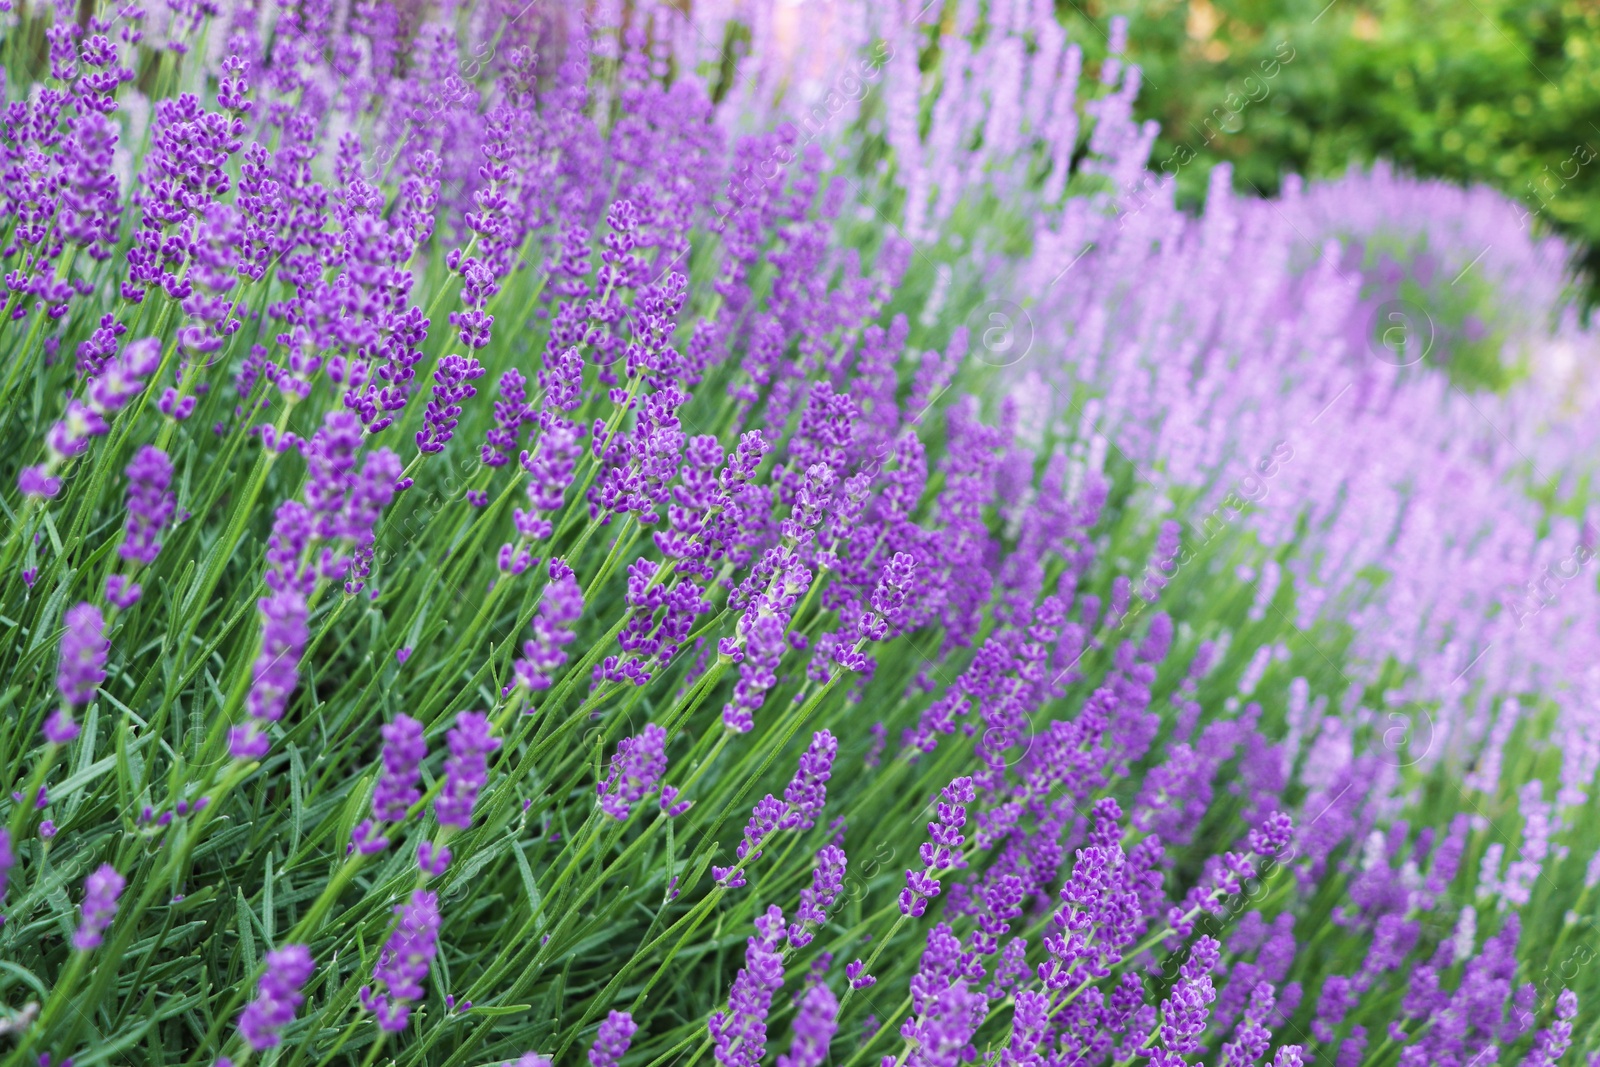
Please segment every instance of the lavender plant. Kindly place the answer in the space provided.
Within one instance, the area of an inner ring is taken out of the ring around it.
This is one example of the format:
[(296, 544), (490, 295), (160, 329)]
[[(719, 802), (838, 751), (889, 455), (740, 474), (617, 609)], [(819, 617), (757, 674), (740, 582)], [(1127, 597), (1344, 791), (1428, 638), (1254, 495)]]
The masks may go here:
[(1220, 170), (1202, 216), (1182, 215), (1130, 109), (1140, 86), (1119, 23), (1107, 62), (1088, 70), (1047, 3), (825, 1), (701, 4), (172, 3), (5, 8), (0, 505), (0, 769), (10, 783), (0, 843), (0, 1065), (590, 1064), (594, 1067), (1047, 1064), (1550, 1064), (1600, 1061), (1593, 950), (1600, 865), (1593, 513), (1597, 341), (1567, 304), (1567, 249), (1529, 232), (1504, 200), (1376, 171), (1254, 203), (1233, 197)]

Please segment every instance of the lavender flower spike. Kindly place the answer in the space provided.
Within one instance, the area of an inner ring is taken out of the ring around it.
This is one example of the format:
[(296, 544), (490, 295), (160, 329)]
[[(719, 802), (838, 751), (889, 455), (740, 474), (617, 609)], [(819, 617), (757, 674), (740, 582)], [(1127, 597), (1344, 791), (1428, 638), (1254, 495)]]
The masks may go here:
[(633, 806), (649, 795), (656, 787), (667, 766), (665, 751), (667, 736), (665, 729), (651, 722), (635, 737), (625, 738), (619, 742), (606, 779), (597, 786), (601, 810), (618, 821), (627, 820)]
[(818, 984), (810, 989), (801, 1000), (793, 1026), (793, 1038), (789, 1052), (777, 1058), (777, 1067), (820, 1067), (826, 1059), (830, 1043), (837, 1030), (838, 1000), (826, 985)]
[(104, 636), (104, 619), (99, 609), (88, 602), (82, 602), (67, 610), (64, 620), (66, 631), (62, 638), (60, 659), (57, 677), (57, 687), (64, 701), (69, 704), (83, 704), (92, 700), (98, 687), (104, 682), (109, 643)]
[(816, 854), (812, 884), (802, 890), (795, 923), (791, 924), (788, 935), (791, 946), (796, 949), (805, 947), (814, 938), (813, 927), (826, 923), (826, 912), (842, 891), (847, 861), (843, 848), (831, 843), (822, 847)]
[(617, 1067), (628, 1049), (637, 1027), (630, 1013), (612, 1010), (599, 1027), (596, 1039), (588, 1054), (591, 1067)]
[(0, 826), (0, 901), (3, 901), (8, 888), (10, 871), (15, 864), (16, 858), (12, 846), (12, 840), (8, 829)]
[(445, 765), (446, 784), (435, 804), (435, 813), (441, 826), (470, 829), (473, 809), (481, 789), (487, 781), (487, 755), (500, 747), (501, 741), (491, 735), (487, 715), (475, 712), (461, 712), (456, 719), (456, 725), (447, 734), (450, 756)]
[(103, 944), (103, 934), (115, 917), (118, 906), (118, 899), (126, 885), (125, 879), (109, 864), (103, 864), (88, 876), (85, 882), (85, 894), (81, 909), (80, 924), (73, 937), (73, 946), (80, 951), (89, 951)]
[(281, 1030), (294, 1020), (296, 1011), (304, 1001), (302, 989), (316, 968), (308, 947), (302, 944), (288, 944), (266, 956), (266, 970), (259, 981), (257, 997), (246, 1007), (239, 1020), (239, 1030), (246, 1043), (254, 1050), (261, 1051), (274, 1047), (282, 1041)]
[(172, 462), (165, 452), (147, 444), (139, 450), (124, 472), (128, 476), (127, 507), (128, 514), (124, 540), (118, 551), (123, 559), (142, 564), (153, 563), (162, 548), (159, 536), (175, 510), (175, 499), (169, 488), (173, 472)]
[(555, 671), (565, 663), (567, 658), (565, 647), (574, 640), (573, 624), (581, 617), (584, 604), (583, 597), (575, 578), (560, 560), (551, 560), (551, 571), (561, 576), (552, 578), (544, 593), (532, 624), (533, 638), (523, 645), (523, 657), (515, 662), (514, 671), (517, 683), (532, 691), (547, 689), (552, 683)]
[(424, 992), (421, 982), (427, 975), (438, 948), (437, 939), (440, 923), (436, 894), (419, 889), (413, 892), (409, 902), (394, 909), (401, 918), (383, 949), (373, 971), (374, 986), (362, 986), (359, 994), (363, 1007), (374, 1014), (380, 1028), (388, 1032), (404, 1031), (409, 1019), (410, 1002), (421, 998)]
[(375, 788), (372, 803), (373, 818), (380, 821), (393, 822), (402, 820), (408, 810), (421, 796), (416, 784), (420, 775), (420, 766), (427, 753), (422, 724), (405, 714), (399, 714), (392, 723), (385, 725), (381, 731), (384, 742), (382, 756), (383, 770)]
[(921, 917), (926, 909), (928, 900), (937, 897), (941, 890), (937, 875), (965, 866), (959, 850), (966, 840), (960, 831), (966, 822), (966, 805), (975, 799), (974, 779), (965, 776), (954, 779), (942, 792), (943, 799), (937, 804), (937, 820), (928, 824), (930, 840), (919, 847), (924, 870), (920, 872), (908, 869), (906, 873), (907, 887), (901, 891), (899, 902), (902, 913), (913, 918)]
[(784, 919), (781, 910), (775, 905), (756, 921), (757, 934), (748, 939), (745, 965), (736, 975), (730, 991), (728, 1009), (713, 1012), (707, 1024), (714, 1043), (714, 1057), (724, 1067), (756, 1067), (764, 1056), (767, 1021), (774, 993), (783, 985), (783, 957), (778, 949), (784, 930)]

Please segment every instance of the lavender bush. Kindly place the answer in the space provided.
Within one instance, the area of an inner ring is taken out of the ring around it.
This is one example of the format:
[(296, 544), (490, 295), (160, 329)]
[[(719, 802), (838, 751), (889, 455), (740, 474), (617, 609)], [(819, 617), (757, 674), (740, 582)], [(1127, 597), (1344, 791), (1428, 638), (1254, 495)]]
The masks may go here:
[(1234, 199), (1219, 169), (1201, 218), (1182, 215), (1131, 111), (1140, 83), (1117, 26), (1109, 61), (1089, 70), (1045, 2), (503, 3), (430, 8), (373, 0), (237, 5), (7, 7), (3, 249), (0, 765), (11, 784), (0, 844), (0, 1064), (692, 1065), (1216, 1064), (1533, 1065), (1600, 1062), (1595, 926), (1600, 868), (1600, 602), (1593, 574), (1598, 341), (1569, 308), (1566, 248), (1530, 233), (1502, 198), (1372, 171), (1263, 202)]

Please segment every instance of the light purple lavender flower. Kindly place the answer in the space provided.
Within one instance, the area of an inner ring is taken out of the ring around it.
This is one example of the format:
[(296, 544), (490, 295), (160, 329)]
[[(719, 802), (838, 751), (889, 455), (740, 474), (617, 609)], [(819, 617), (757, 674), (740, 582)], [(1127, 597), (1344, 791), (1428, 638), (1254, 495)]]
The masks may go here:
[(739, 862), (732, 866), (724, 867), (713, 865), (712, 870), (714, 882), (729, 889), (740, 888), (746, 885), (745, 867), (761, 856), (763, 847), (772, 834), (777, 831), (781, 820), (788, 810), (785, 805), (770, 794), (768, 794), (754, 806), (740, 843), (736, 850), (736, 858)]
[(378, 853), (389, 847), (389, 838), (382, 836), (379, 830), (384, 822), (401, 822), (422, 794), (415, 785), (422, 773), (422, 760), (427, 757), (427, 742), (422, 735), (422, 724), (402, 712), (383, 728), (382, 772), (373, 788), (373, 817), (361, 821), (349, 835), (353, 846), (364, 853)]
[(1037, 1067), (1045, 1061), (1037, 1051), (1049, 1031), (1049, 998), (1045, 993), (1035, 990), (1022, 990), (1016, 993), (1011, 1043), (1001, 1056), (1001, 1067)]
[(12, 847), (12, 840), (8, 828), (0, 827), (0, 903), (4, 900), (9, 884), (9, 874), (15, 863), (16, 857)]
[(1548, 1028), (1540, 1030), (1535, 1036), (1533, 1045), (1523, 1062), (1522, 1067), (1555, 1067), (1571, 1045), (1573, 1026), (1578, 1007), (1577, 995), (1570, 989), (1563, 989), (1557, 999), (1553, 1020)]
[(779, 828), (807, 830), (814, 826), (826, 802), (826, 784), (831, 776), (831, 768), (838, 751), (838, 740), (826, 729), (816, 733), (808, 749), (799, 758), (797, 771), (785, 790), (784, 797), (789, 809), (780, 821)]
[(959, 850), (966, 840), (960, 831), (966, 822), (966, 805), (974, 800), (975, 794), (972, 777), (955, 778), (942, 792), (942, 799), (937, 806), (937, 820), (927, 824), (931, 840), (920, 846), (919, 853), (925, 868), (920, 872), (908, 869), (906, 873), (907, 886), (900, 892), (899, 905), (902, 913), (916, 919), (924, 914), (928, 901), (941, 893), (938, 875), (966, 866)]
[(876, 977), (865, 972), (865, 965), (861, 959), (857, 958), (845, 967), (846, 976), (852, 988), (857, 989), (869, 988), (876, 983)]
[(1220, 955), (1220, 943), (1208, 936), (1202, 936), (1196, 940), (1189, 957), (1180, 969), (1180, 977), (1162, 1004), (1162, 1020), (1158, 1034), (1169, 1058), (1186, 1056), (1199, 1048), (1209, 1012), (1209, 1004), (1217, 997), (1210, 973), (1217, 965)]
[(261, 649), (252, 667), (252, 685), (247, 697), (247, 709), (254, 722), (232, 729), (229, 753), (236, 759), (257, 759), (266, 754), (270, 744), (262, 728), (265, 724), (280, 721), (286, 709), (288, 701), (298, 684), (298, 666), (308, 635), (306, 598), (296, 590), (287, 589), (259, 599), (258, 608), (262, 618)]
[(92, 700), (98, 687), (104, 682), (109, 643), (104, 636), (104, 619), (99, 609), (88, 602), (82, 602), (67, 610), (64, 619), (66, 630), (62, 638), (57, 680), (57, 688), (66, 704), (84, 704)]
[(115, 917), (118, 907), (118, 899), (126, 885), (125, 879), (109, 864), (103, 864), (88, 876), (85, 882), (85, 893), (81, 908), (80, 924), (73, 937), (74, 947), (80, 951), (89, 951), (103, 944), (103, 934)]
[(1271, 1040), (1271, 1033), (1266, 1024), (1271, 1017), (1275, 1004), (1274, 990), (1270, 982), (1262, 981), (1257, 984), (1252, 992), (1249, 1006), (1231, 1041), (1222, 1047), (1220, 1067), (1249, 1067), (1257, 1062), (1266, 1052)]
[(422, 723), (402, 713), (380, 730), (384, 743), (381, 756), (383, 770), (375, 786), (372, 801), (372, 817), (381, 822), (397, 822), (404, 819), (408, 810), (422, 796), (417, 787), (422, 761), (426, 758), (427, 750)]
[(773, 904), (766, 914), (756, 919), (756, 935), (748, 938), (745, 965), (736, 975), (730, 990), (728, 1007), (713, 1012), (707, 1023), (714, 1044), (714, 1056), (723, 1067), (756, 1067), (764, 1057), (768, 1017), (774, 993), (783, 985), (783, 957), (779, 950), (785, 928), (782, 910)]
[(591, 1067), (617, 1067), (629, 1048), (637, 1027), (630, 1013), (612, 1010), (599, 1027), (595, 1041), (587, 1054)]
[(468, 383), (482, 376), (486, 372), (476, 358), (448, 355), (441, 359), (434, 374), (435, 382), (433, 397), (426, 406), (424, 428), (416, 433), (416, 443), (420, 453), (431, 454), (441, 451), (452, 437), (462, 411), (461, 402), (476, 395), (476, 388)]
[(641, 801), (655, 789), (668, 764), (665, 749), (667, 735), (665, 729), (651, 722), (635, 737), (620, 740), (611, 762), (607, 778), (597, 785), (601, 810), (618, 821), (627, 820), (633, 805)]
[(435, 804), (435, 813), (440, 825), (468, 829), (472, 822), (472, 811), (481, 789), (488, 779), (487, 756), (501, 746), (500, 739), (492, 736), (487, 715), (475, 712), (463, 712), (457, 715), (455, 725), (447, 734), (450, 755), (444, 767), (445, 784)]
[(523, 645), (523, 657), (515, 661), (514, 670), (517, 683), (532, 691), (547, 689), (553, 682), (554, 674), (567, 660), (566, 646), (576, 639), (572, 624), (582, 617), (584, 601), (576, 579), (560, 560), (551, 560), (552, 578), (545, 590), (532, 623), (533, 638)]
[(66, 708), (57, 708), (47, 717), (42, 731), (47, 742), (58, 745), (69, 743), (79, 735), (80, 728)]
[(169, 490), (173, 471), (172, 462), (165, 452), (147, 444), (141, 448), (124, 471), (129, 479), (126, 502), (128, 514), (123, 543), (119, 547), (119, 553), (123, 559), (146, 565), (154, 562), (161, 549), (160, 534), (175, 510), (175, 498)]
[(777, 1058), (777, 1067), (820, 1067), (826, 1059), (830, 1043), (837, 1030), (838, 1000), (825, 984), (817, 984), (807, 991), (800, 1001), (793, 1026), (793, 1036), (789, 1052)]
[(253, 1050), (262, 1051), (276, 1046), (282, 1041), (281, 1030), (293, 1021), (297, 1010), (305, 999), (301, 990), (316, 968), (308, 947), (302, 944), (289, 944), (267, 954), (265, 971), (259, 981), (257, 997), (244, 1009), (239, 1021), (240, 1034)]
[(422, 984), (437, 953), (440, 920), (436, 894), (419, 889), (412, 892), (409, 902), (393, 909), (400, 919), (381, 952), (373, 972), (374, 985), (361, 987), (359, 995), (363, 1007), (374, 1014), (380, 1028), (388, 1032), (403, 1032), (408, 1022), (412, 1003), (424, 995)]
[(792, 947), (798, 949), (810, 943), (814, 936), (813, 928), (826, 922), (826, 913), (842, 891), (847, 861), (844, 850), (837, 845), (829, 843), (818, 850), (814, 863), (812, 884), (801, 891), (800, 902), (795, 921), (789, 928), (789, 940)]
[(417, 852), (418, 867), (425, 874), (431, 877), (438, 877), (446, 871), (452, 858), (450, 850), (442, 844), (437, 845), (430, 841), (423, 841), (418, 845)]

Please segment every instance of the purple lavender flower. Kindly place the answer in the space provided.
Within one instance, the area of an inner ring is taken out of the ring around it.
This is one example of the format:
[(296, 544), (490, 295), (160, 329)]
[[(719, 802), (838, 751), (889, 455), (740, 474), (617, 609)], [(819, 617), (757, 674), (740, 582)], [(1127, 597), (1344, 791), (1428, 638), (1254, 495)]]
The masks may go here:
[(719, 654), (734, 657), (741, 670), (731, 700), (724, 708), (723, 718), (726, 728), (738, 733), (748, 733), (754, 726), (754, 713), (764, 704), (766, 692), (778, 683), (776, 670), (787, 646), (786, 633), (787, 618), (769, 611), (763, 603), (752, 603), (739, 624), (739, 633), (743, 640), (742, 649), (725, 638), (719, 648)]
[(618, 1067), (622, 1058), (626, 1053), (638, 1027), (629, 1013), (612, 1010), (599, 1027), (595, 1041), (587, 1056), (592, 1067)]
[(820, 1067), (826, 1059), (830, 1043), (837, 1030), (838, 1000), (827, 986), (819, 983), (807, 991), (800, 1001), (793, 1026), (793, 1036), (789, 1052), (777, 1058), (777, 1067)]
[(293, 1021), (297, 1010), (305, 1000), (301, 990), (316, 968), (308, 947), (302, 944), (289, 944), (267, 954), (265, 972), (259, 980), (257, 997), (244, 1009), (239, 1021), (240, 1034), (253, 1050), (262, 1051), (277, 1046), (281, 1041), (281, 1030)]
[(123, 559), (146, 565), (153, 563), (162, 548), (158, 537), (175, 510), (175, 498), (169, 490), (173, 469), (167, 454), (154, 446), (146, 445), (139, 450), (125, 471), (129, 481), (127, 496), (128, 519), (125, 528), (125, 538), (118, 551)]
[(12, 847), (12, 840), (8, 828), (0, 827), (0, 902), (3, 902), (9, 883), (9, 874), (15, 863), (16, 857)]
[(1250, 1003), (1232, 1041), (1222, 1047), (1220, 1067), (1250, 1067), (1264, 1055), (1270, 1043), (1271, 1033), (1266, 1024), (1270, 1018), (1276, 1002), (1272, 983), (1263, 981), (1257, 984), (1251, 994)]
[(482, 376), (486, 372), (476, 358), (448, 355), (441, 359), (434, 375), (436, 383), (433, 390), (433, 397), (426, 406), (424, 428), (416, 433), (416, 443), (420, 453), (429, 454), (440, 452), (453, 436), (462, 409), (461, 402), (475, 395), (477, 390), (469, 382)]
[(118, 907), (118, 899), (126, 885), (125, 879), (109, 864), (103, 864), (88, 876), (85, 882), (85, 893), (81, 908), (80, 924), (73, 937), (73, 946), (80, 951), (89, 951), (103, 944), (103, 934), (115, 917)]
[(634, 805), (641, 801), (655, 789), (667, 765), (665, 746), (667, 739), (666, 730), (652, 722), (636, 737), (625, 738), (619, 742), (606, 779), (597, 785), (601, 809), (608, 815), (620, 821), (627, 819)]
[(1038, 1050), (1049, 1031), (1049, 996), (1037, 990), (1023, 990), (1016, 993), (1011, 1044), (1003, 1053), (1000, 1061), (1003, 1067), (1037, 1067), (1045, 1061)]
[(1173, 1057), (1182, 1057), (1194, 1052), (1200, 1047), (1210, 1005), (1216, 995), (1210, 972), (1216, 967), (1220, 953), (1220, 943), (1208, 936), (1202, 936), (1195, 942), (1189, 957), (1181, 967), (1179, 980), (1162, 1003), (1162, 1020), (1159, 1032), (1169, 1062), (1180, 1062)]
[(745, 965), (737, 974), (730, 990), (728, 1007), (713, 1012), (707, 1023), (714, 1044), (714, 1057), (724, 1067), (756, 1067), (764, 1057), (768, 1017), (774, 993), (783, 985), (783, 957), (779, 949), (785, 928), (782, 910), (773, 904), (766, 914), (756, 919), (756, 935), (748, 938)]
[(288, 700), (298, 685), (299, 660), (308, 637), (306, 598), (296, 590), (286, 589), (259, 599), (258, 608), (262, 618), (261, 649), (252, 667), (252, 685), (247, 697), (247, 709), (253, 722), (233, 729), (230, 735), (230, 754), (237, 759), (258, 759), (268, 751), (269, 741), (262, 728), (265, 724), (280, 721), (287, 707)]
[(789, 940), (792, 947), (797, 949), (809, 944), (814, 935), (813, 928), (826, 922), (826, 913), (842, 891), (847, 862), (844, 850), (837, 845), (827, 844), (818, 851), (814, 863), (812, 884), (801, 891), (800, 905), (797, 911), (796, 920), (789, 928)]
[(975, 799), (972, 777), (958, 777), (942, 790), (942, 800), (937, 804), (937, 820), (928, 824), (930, 841), (921, 845), (919, 852), (925, 868), (920, 872), (908, 869), (906, 873), (907, 886), (900, 892), (899, 903), (902, 913), (916, 919), (924, 914), (928, 900), (940, 895), (939, 875), (966, 866), (959, 850), (966, 840), (960, 831), (966, 822), (966, 805)]
[(443, 845), (428, 841), (423, 841), (417, 847), (417, 858), (419, 870), (430, 877), (438, 877), (446, 871), (452, 858), (450, 850)]
[(584, 601), (575, 577), (564, 565), (557, 569), (558, 560), (551, 560), (552, 574), (558, 570), (565, 571), (560, 577), (553, 577), (546, 588), (532, 623), (533, 638), (523, 645), (523, 656), (513, 665), (517, 683), (532, 691), (544, 690), (552, 684), (554, 672), (566, 662), (567, 654), (564, 648), (576, 638), (572, 625), (582, 616)]
[(388, 1032), (403, 1032), (408, 1022), (412, 1003), (424, 995), (422, 983), (437, 952), (437, 939), (440, 923), (436, 894), (419, 889), (414, 891), (408, 903), (393, 908), (400, 919), (381, 952), (373, 972), (374, 985), (361, 987), (359, 995), (363, 1007), (374, 1014), (380, 1028)]
[(402, 713), (380, 730), (384, 743), (381, 756), (383, 770), (375, 787), (372, 802), (372, 818), (384, 822), (396, 822), (404, 819), (409, 809), (421, 796), (417, 786), (420, 775), (420, 766), (428, 752), (421, 723)]
[(865, 965), (861, 959), (857, 958), (846, 966), (846, 976), (852, 988), (857, 989), (869, 988), (876, 983), (876, 977), (865, 973)]
[(769, 793), (754, 806), (740, 843), (736, 850), (736, 858), (739, 862), (732, 866), (724, 867), (713, 865), (712, 871), (715, 883), (730, 889), (746, 886), (745, 867), (760, 857), (765, 843), (778, 830), (781, 820), (788, 810), (784, 804)]
[(88, 602), (82, 602), (67, 610), (64, 619), (66, 630), (62, 638), (56, 686), (67, 705), (87, 703), (93, 699), (96, 691), (104, 682), (109, 643), (104, 636), (104, 619), (99, 609)]
[(827, 730), (816, 732), (808, 749), (800, 757), (796, 773), (785, 790), (784, 797), (789, 809), (780, 822), (780, 828), (807, 830), (814, 826), (826, 802), (826, 784), (831, 775), (831, 768), (838, 751), (838, 740)]
[(491, 735), (488, 717), (482, 713), (462, 712), (457, 715), (455, 725), (447, 734), (450, 755), (445, 764), (445, 785), (435, 804), (435, 813), (440, 825), (468, 829), (472, 822), (472, 811), (481, 789), (488, 779), (487, 755), (500, 747), (501, 741)]
[(388, 847), (389, 839), (380, 833), (383, 823), (403, 821), (410, 807), (422, 796), (417, 787), (421, 763), (428, 753), (421, 723), (400, 713), (393, 722), (384, 726), (381, 731), (384, 743), (381, 755), (383, 770), (374, 788), (371, 817), (362, 821), (352, 831), (352, 847), (366, 855), (379, 852)]
[(56, 708), (47, 718), (42, 731), (47, 742), (58, 745), (69, 743), (79, 735), (80, 727), (72, 718), (70, 712), (64, 708)]
[(1523, 1067), (1555, 1067), (1571, 1045), (1573, 1024), (1578, 1008), (1578, 998), (1571, 989), (1563, 989), (1557, 1000), (1553, 1020), (1548, 1028), (1539, 1031), (1536, 1035), (1532, 1046), (1523, 1062)]

